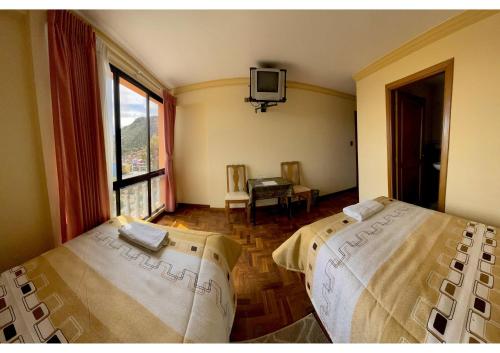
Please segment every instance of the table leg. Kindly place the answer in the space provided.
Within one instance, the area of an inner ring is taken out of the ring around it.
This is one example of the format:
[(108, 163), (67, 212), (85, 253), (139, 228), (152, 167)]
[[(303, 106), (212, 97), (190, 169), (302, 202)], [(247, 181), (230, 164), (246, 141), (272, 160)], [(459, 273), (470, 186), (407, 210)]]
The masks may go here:
[(288, 218), (291, 219), (292, 217), (292, 201), (291, 203), (292, 198), (290, 196), (288, 197), (287, 197), (288, 214)]
[(253, 220), (253, 224), (255, 227), (256, 223), (256, 209), (255, 200), (256, 199), (252, 200), (251, 209)]

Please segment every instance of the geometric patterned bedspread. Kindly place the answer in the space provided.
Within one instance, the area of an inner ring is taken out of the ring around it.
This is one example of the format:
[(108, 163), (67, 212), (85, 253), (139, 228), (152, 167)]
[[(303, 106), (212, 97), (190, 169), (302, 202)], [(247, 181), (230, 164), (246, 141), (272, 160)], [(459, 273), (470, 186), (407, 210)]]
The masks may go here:
[(236, 299), (232, 284), (231, 271), (241, 251), (240, 245), (222, 235), (154, 225), (169, 230), (168, 245), (159, 251), (154, 252), (134, 246), (118, 237), (117, 227), (132, 220), (132, 218), (120, 216), (87, 232), (63, 245), (25, 263), (6, 271), (0, 275), (0, 342), (228, 342), (234, 318)]
[(322, 322), (333, 342), (462, 342), (473, 343), (500, 342), (500, 271), (497, 232), (495, 227), (437, 212), (382, 197), (377, 199), (384, 204), (384, 210), (360, 223), (342, 213), (321, 220), (300, 229), (272, 254), (276, 263), (290, 270), (304, 272), (306, 280), (306, 290)]

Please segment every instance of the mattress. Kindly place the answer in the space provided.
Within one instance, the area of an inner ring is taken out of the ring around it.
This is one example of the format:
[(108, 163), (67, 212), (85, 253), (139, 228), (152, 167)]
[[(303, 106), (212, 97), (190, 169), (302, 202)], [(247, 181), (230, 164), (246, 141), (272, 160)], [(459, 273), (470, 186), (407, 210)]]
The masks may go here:
[(220, 234), (163, 227), (168, 230), (168, 245), (158, 252), (154, 252), (134, 246), (118, 237), (118, 227), (135, 219), (120, 216), (91, 230), (55, 249), (2, 273), (0, 277), (0, 342), (222, 342), (228, 342), (235, 314), (236, 298), (232, 282), (231, 271), (241, 251), (240, 245)]
[(303, 272), (305, 276), (306, 290), (319, 317), (333, 342), (471, 342), (500, 342), (500, 267), (498, 263), (497, 231), (495, 227), (430, 210), (386, 198), (377, 198), (384, 205), (384, 209), (365, 221), (358, 222), (342, 213), (323, 219), (298, 230), (272, 254), (276, 263), (290, 270)]

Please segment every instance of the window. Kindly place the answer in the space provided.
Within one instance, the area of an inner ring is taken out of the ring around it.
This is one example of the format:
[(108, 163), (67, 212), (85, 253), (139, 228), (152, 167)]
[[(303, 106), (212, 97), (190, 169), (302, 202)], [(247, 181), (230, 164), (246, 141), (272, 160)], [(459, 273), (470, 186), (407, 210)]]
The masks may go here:
[(165, 164), (164, 124), (163, 115), (163, 99), (117, 68), (111, 65), (113, 76), (113, 92), (114, 116), (113, 139), (114, 143), (113, 158), (113, 191), (114, 212), (118, 215), (128, 215), (144, 219), (149, 217), (164, 206)]

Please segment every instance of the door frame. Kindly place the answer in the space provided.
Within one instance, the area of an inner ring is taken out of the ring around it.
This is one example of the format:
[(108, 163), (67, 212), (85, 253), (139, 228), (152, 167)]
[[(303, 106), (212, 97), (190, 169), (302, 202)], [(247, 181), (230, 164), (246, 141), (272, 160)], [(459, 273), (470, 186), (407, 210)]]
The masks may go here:
[(355, 110), (354, 113), (354, 123), (355, 131), (354, 142), (356, 158), (356, 188), (359, 188), (359, 172), (358, 153), (358, 141), (357, 114), (357, 110)]
[(395, 167), (394, 153), (396, 133), (395, 130), (395, 121), (393, 91), (401, 87), (440, 73), (444, 73), (444, 89), (443, 112), (443, 123), (441, 147), (441, 162), (439, 186), (438, 207), (438, 211), (445, 212), (446, 191), (449, 145), (449, 137), (451, 113), (451, 105), (453, 78), (454, 59), (452, 58), (442, 62), (391, 83), (385, 85), (386, 101), (387, 137), (387, 155), (388, 177), (388, 194), (390, 198), (394, 197)]

